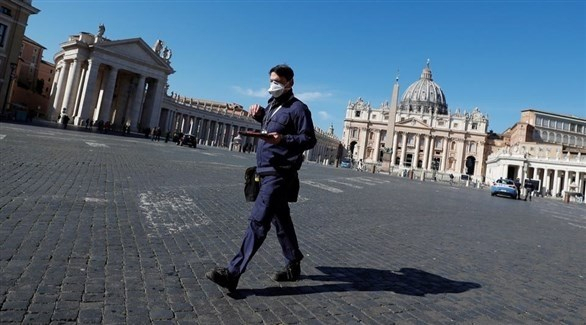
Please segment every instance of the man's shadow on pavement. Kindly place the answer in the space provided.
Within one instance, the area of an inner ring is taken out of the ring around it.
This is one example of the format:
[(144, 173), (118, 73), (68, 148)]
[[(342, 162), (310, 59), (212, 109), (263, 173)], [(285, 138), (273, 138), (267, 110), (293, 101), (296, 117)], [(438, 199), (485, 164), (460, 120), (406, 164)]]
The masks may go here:
[(368, 268), (338, 267), (326, 267), (322, 266), (317, 268), (324, 275), (313, 275), (303, 276), (301, 281), (310, 280), (330, 283), (311, 285), (276, 286), (260, 289), (242, 289), (230, 294), (232, 298), (241, 299), (251, 296), (282, 296), (306, 294), (329, 292), (363, 291), (389, 291), (399, 294), (414, 296), (423, 296), (427, 294), (458, 293), (482, 287), (477, 283), (452, 280), (414, 268), (403, 268), (398, 271), (383, 270)]

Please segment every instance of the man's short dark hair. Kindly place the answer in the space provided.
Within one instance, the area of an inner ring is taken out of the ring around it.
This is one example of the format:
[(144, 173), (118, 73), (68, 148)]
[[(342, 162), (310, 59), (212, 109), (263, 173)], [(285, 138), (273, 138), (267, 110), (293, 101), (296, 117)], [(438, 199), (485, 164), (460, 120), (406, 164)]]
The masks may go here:
[(288, 81), (292, 80), (294, 76), (294, 73), (292, 68), (285, 64), (279, 64), (270, 69), (269, 74), (270, 74), (274, 72), (279, 76), (284, 78)]

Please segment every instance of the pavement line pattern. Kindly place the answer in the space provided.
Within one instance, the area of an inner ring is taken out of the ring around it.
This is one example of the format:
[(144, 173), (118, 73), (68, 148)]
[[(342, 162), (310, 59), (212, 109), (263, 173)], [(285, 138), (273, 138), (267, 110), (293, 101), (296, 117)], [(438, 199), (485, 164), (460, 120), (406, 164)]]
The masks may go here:
[(174, 234), (188, 230), (194, 227), (198, 227), (204, 225), (208, 225), (212, 222), (199, 207), (195, 203), (193, 199), (185, 193), (175, 193), (147, 191), (139, 194), (139, 206), (145, 215), (149, 228), (154, 232), (149, 234), (150, 237), (159, 235), (157, 233), (164, 232), (170, 234)]
[(376, 184), (373, 183), (367, 179), (361, 178), (353, 178), (349, 177), (345, 179), (355, 182), (356, 182), (367, 185), (371, 186)]
[(377, 183), (379, 184), (383, 184), (391, 182), (388, 180), (384, 180), (372, 178), (366, 177), (360, 177), (360, 179), (367, 180), (371, 182)]
[(343, 190), (333, 187), (323, 184), (308, 180), (305, 180), (300, 182), (314, 187), (316, 187), (330, 192), (337, 193), (341, 193), (344, 191)]
[(92, 147), (103, 147), (107, 148), (108, 146), (106, 144), (93, 142), (87, 142), (85, 143)]
[(356, 185), (349, 183), (339, 181), (335, 180), (329, 180), (327, 181), (335, 183), (340, 184), (354, 188), (361, 189), (364, 187), (362, 186)]

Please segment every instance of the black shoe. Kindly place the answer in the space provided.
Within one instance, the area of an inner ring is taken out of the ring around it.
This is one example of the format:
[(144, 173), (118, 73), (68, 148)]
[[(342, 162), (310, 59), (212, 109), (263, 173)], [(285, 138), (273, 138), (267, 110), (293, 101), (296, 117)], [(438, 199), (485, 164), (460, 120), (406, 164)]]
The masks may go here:
[(239, 278), (230, 274), (227, 268), (220, 268), (218, 267), (210, 271), (205, 274), (207, 278), (218, 285), (227, 289), (231, 292), (235, 291), (238, 284)]
[(299, 262), (294, 262), (290, 263), (286, 266), (280, 271), (274, 274), (272, 278), (275, 281), (281, 282), (290, 281), (298, 281), (300, 278), (300, 272), (301, 274), (300, 266), (300, 262), (298, 261)]

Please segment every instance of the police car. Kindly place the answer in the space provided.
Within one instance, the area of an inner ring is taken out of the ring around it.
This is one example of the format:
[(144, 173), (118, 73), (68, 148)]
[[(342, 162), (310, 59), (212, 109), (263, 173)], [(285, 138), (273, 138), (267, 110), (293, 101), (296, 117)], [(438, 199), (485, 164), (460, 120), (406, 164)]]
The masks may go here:
[(514, 199), (517, 198), (517, 189), (513, 180), (509, 179), (499, 179), (492, 183), (490, 188), (490, 192), (491, 196), (506, 196), (510, 197)]

